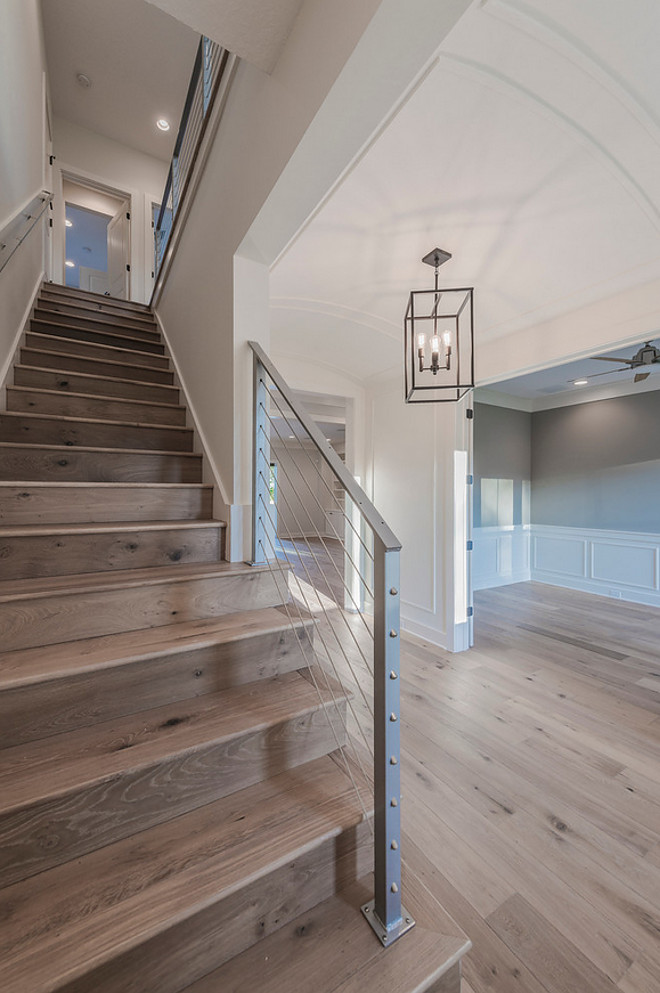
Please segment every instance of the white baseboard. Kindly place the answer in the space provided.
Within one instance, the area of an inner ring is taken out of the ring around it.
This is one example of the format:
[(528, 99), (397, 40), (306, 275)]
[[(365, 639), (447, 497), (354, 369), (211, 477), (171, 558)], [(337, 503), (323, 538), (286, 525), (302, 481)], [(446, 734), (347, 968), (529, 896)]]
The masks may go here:
[(41, 271), (30, 295), (29, 303), (20, 319), (15, 332), (14, 340), (7, 357), (0, 370), (0, 410), (6, 410), (6, 386), (10, 385), (9, 377), (13, 369), (16, 353), (26, 329), (27, 324), (43, 282), (45, 278), (45, 272)]

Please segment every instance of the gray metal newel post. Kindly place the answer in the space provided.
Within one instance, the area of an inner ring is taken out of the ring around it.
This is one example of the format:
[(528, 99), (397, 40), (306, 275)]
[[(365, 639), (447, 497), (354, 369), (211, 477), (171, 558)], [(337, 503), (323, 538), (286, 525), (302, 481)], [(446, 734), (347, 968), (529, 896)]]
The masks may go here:
[(266, 563), (265, 547), (266, 537), (264, 521), (264, 503), (268, 498), (267, 485), (263, 478), (266, 466), (269, 466), (269, 459), (265, 459), (266, 431), (266, 408), (267, 400), (266, 373), (256, 354), (253, 358), (253, 420), (252, 511), (252, 565)]
[(375, 899), (361, 908), (384, 946), (389, 945), (414, 925), (414, 921), (401, 905), (400, 752), (400, 641), (399, 550), (385, 548), (377, 537), (374, 552), (374, 757), (375, 861)]

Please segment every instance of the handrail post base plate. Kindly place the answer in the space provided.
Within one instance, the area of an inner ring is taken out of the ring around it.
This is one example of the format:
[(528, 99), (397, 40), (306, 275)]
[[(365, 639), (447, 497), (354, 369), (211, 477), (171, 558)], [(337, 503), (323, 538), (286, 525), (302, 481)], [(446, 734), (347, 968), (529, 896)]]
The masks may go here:
[(376, 914), (374, 909), (375, 905), (375, 900), (373, 899), (361, 906), (361, 911), (374, 931), (383, 947), (388, 947), (415, 926), (415, 921), (410, 913), (408, 913), (404, 907), (401, 908), (402, 915), (400, 920), (391, 925), (389, 929), (382, 923)]

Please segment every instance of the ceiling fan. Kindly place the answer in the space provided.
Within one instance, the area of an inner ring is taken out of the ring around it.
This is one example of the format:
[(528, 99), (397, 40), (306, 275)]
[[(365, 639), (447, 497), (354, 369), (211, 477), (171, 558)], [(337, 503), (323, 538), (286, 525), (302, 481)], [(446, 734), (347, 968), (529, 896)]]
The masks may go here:
[[(605, 356), (592, 356), (594, 360), (610, 362), (618, 364), (624, 364), (622, 368), (604, 373), (596, 374), (590, 378), (602, 375), (609, 375), (613, 372), (622, 372), (643, 367), (648, 367), (654, 364), (660, 364), (660, 349), (656, 347), (650, 342), (646, 342), (631, 358), (625, 358)], [(650, 371), (638, 372), (634, 377), (634, 382), (637, 383), (645, 380), (650, 376)]]

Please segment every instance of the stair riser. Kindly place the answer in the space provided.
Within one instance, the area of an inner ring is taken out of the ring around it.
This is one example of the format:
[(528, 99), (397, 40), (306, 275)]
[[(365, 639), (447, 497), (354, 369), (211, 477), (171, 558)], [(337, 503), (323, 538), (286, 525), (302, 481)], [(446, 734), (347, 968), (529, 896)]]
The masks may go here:
[(152, 530), (77, 535), (63, 534), (0, 538), (0, 557), (3, 580), (67, 575), (95, 572), (110, 572), (116, 570), (168, 566), (176, 564), (218, 562), (222, 557), (222, 530), (217, 527), (188, 529), (174, 529), (170, 531)]
[(161, 355), (165, 355), (165, 347), (158, 338), (146, 337), (138, 332), (117, 333), (106, 330), (96, 330), (89, 328), (60, 326), (52, 322), (37, 321), (32, 319), (29, 330), (55, 338), (60, 337), (81, 341), (85, 341), (119, 347), (130, 348)]
[(129, 420), (143, 423), (185, 426), (186, 413), (184, 408), (167, 405), (150, 405), (138, 402), (122, 401), (115, 401), (88, 396), (69, 396), (62, 392), (42, 393), (35, 391), (31, 392), (8, 387), (7, 392), (7, 410), (17, 412), (24, 412), (86, 418), (124, 421)]
[[(50, 797), (0, 816), (0, 886), (5, 886), (146, 829), (333, 751), (337, 746), (325, 711), (321, 708), (286, 721), (218, 741), (208, 742), (140, 768), (133, 767), (129, 756), (124, 770), (103, 781), (89, 783), (73, 792)], [(331, 720), (339, 727), (345, 719), (345, 704), (328, 705)], [(187, 700), (172, 704), (172, 721), (187, 721)], [(131, 748), (131, 742), (116, 741), (114, 749)], [(169, 734), (171, 727), (163, 727), (163, 735)]]
[(142, 366), (168, 370), (170, 361), (163, 355), (144, 353), (139, 350), (139, 343), (123, 345), (119, 348), (96, 342), (72, 340), (51, 335), (44, 335), (30, 331), (26, 335), (26, 346), (37, 351), (59, 352), (106, 361), (130, 363), (134, 361)]
[(193, 434), (189, 428), (165, 428), (89, 422), (70, 422), (17, 414), (12, 416), (0, 415), (0, 442), (41, 445), (65, 445), (71, 447), (93, 447), (139, 449), (172, 452), (191, 452), (193, 447)]
[(69, 372), (78, 372), (111, 378), (128, 379), (173, 385), (173, 373), (169, 371), (143, 367), (139, 362), (131, 363), (119, 363), (83, 358), (69, 354), (53, 354), (48, 351), (33, 350), (23, 348), (20, 352), (20, 362), (24, 365), (33, 366)]
[(74, 485), (70, 486), (45, 486), (31, 487), (28, 482), (16, 486), (0, 487), (0, 525), (19, 525), (43, 523), (96, 523), (133, 520), (202, 520), (213, 516), (213, 499), (211, 489), (198, 487), (119, 487)]
[(23, 447), (3, 449), (0, 455), (0, 480), (81, 482), (198, 483), (202, 481), (202, 466), (201, 457), (145, 452), (93, 452), (78, 451), (74, 448), (59, 451), (27, 445)]
[(97, 328), (101, 330), (113, 331), (130, 337), (134, 334), (147, 337), (151, 341), (159, 341), (159, 332), (157, 326), (153, 320), (136, 319), (131, 316), (112, 314), (106, 314), (45, 301), (40, 301), (32, 314), (35, 319), (85, 328)]
[(285, 630), (197, 648), (112, 667), (10, 690), (0, 693), (0, 748), (5, 748), (146, 710), (264, 679), (268, 679), (305, 666), (305, 653), (309, 656), (309, 636), (303, 627), (296, 632)]
[[(325, 840), (290, 863), (273, 870), (264, 878), (259, 878), (158, 935), (80, 978), (56, 987), (56, 993), (140, 993), (146, 988), (136, 977), (149, 975), (150, 988), (162, 993), (176, 993), (322, 901), (354, 883), (358, 877), (370, 873), (373, 864), (371, 839), (368, 824), (364, 823)], [(268, 989), (268, 963), (264, 962), (263, 990)]]
[(172, 580), (160, 584), (73, 593), (52, 592), (39, 596), (0, 603), (0, 629), (3, 633), (3, 650), (7, 651), (159, 626), (203, 618), (215, 617), (247, 609), (281, 605), (288, 592), (284, 588), (280, 591), (276, 577), (267, 572), (258, 571), (251, 574), (244, 573)]
[(112, 308), (125, 313), (148, 317), (154, 316), (147, 305), (79, 290), (72, 291), (67, 287), (56, 284), (46, 284), (41, 291), (41, 297), (52, 299), (77, 306), (81, 303), (88, 304), (93, 307)]
[(131, 399), (137, 399), (174, 404), (179, 403), (179, 393), (177, 389), (163, 387), (152, 383), (116, 381), (98, 376), (86, 376), (82, 374), (58, 372), (40, 368), (19, 367), (14, 369), (14, 384), (24, 386), (29, 386), (57, 391), (83, 393)]

